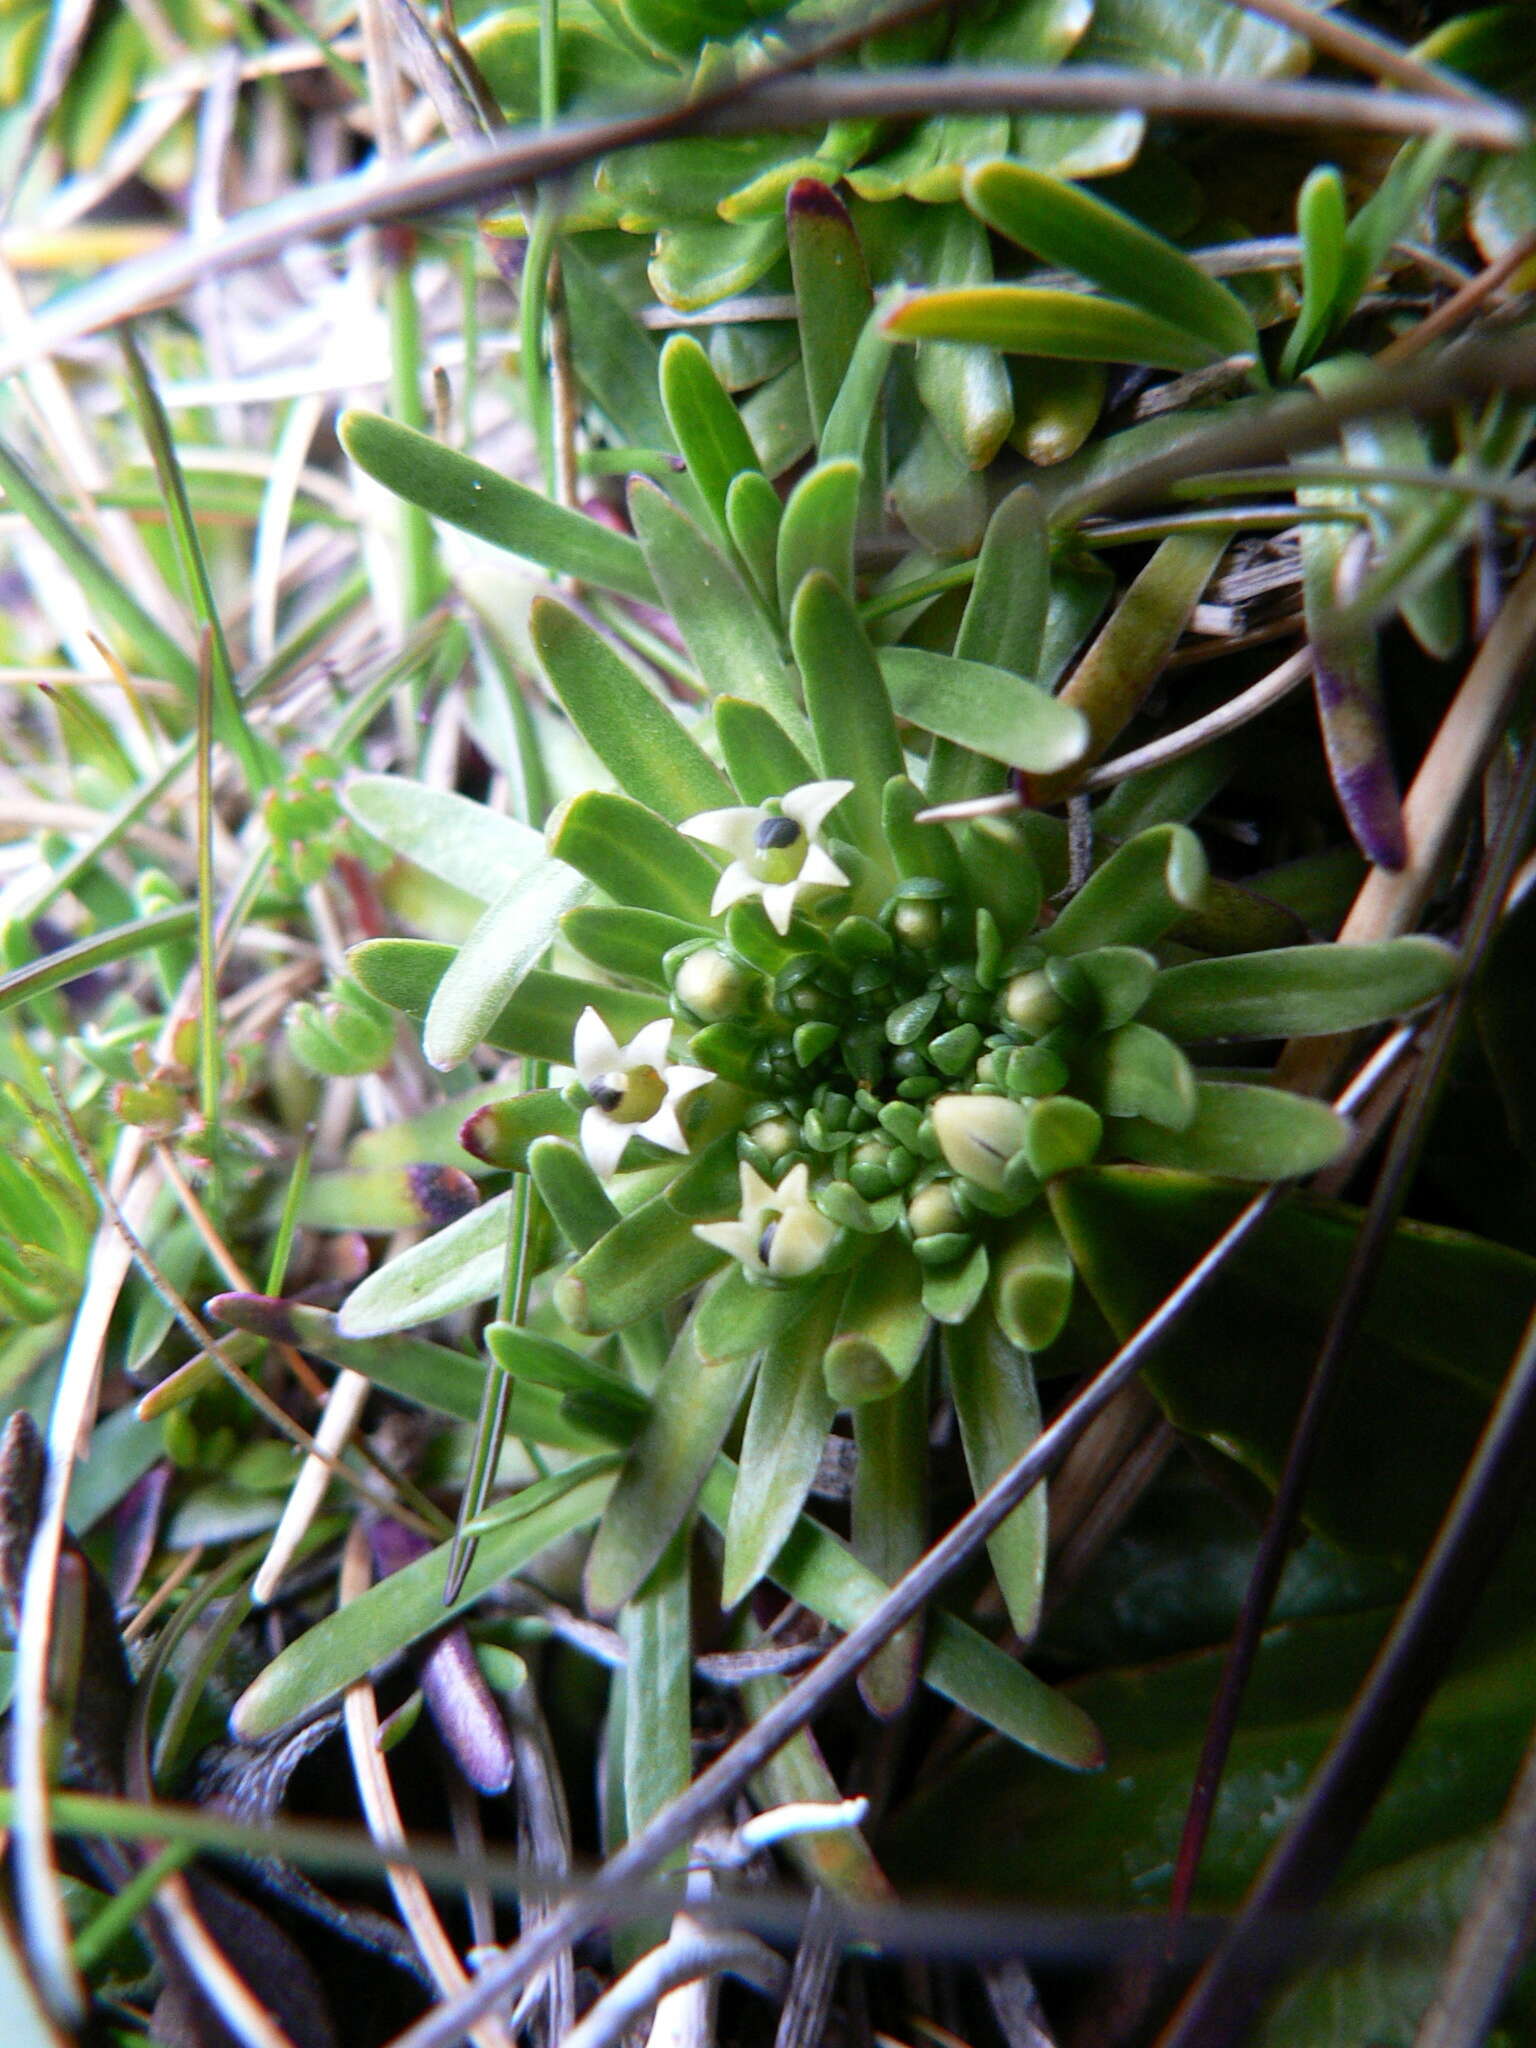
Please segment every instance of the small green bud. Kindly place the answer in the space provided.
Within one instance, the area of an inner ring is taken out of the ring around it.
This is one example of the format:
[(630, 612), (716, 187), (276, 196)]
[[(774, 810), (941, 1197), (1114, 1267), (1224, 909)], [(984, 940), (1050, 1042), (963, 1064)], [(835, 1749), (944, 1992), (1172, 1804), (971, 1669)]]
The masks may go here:
[(1022, 1030), (1039, 1036), (1053, 1027), (1065, 1015), (1065, 1006), (1052, 987), (1045, 971), (1038, 969), (1012, 977), (1003, 990), (1002, 1010), (1007, 1021)]
[(943, 1157), (953, 1170), (990, 1192), (1002, 1193), (1008, 1160), (1023, 1147), (1030, 1127), (1030, 1115), (1022, 1105), (1006, 1097), (985, 1095), (942, 1095), (930, 1104), (929, 1112)]
[(941, 905), (928, 901), (903, 901), (897, 905), (891, 920), (891, 931), (900, 942), (915, 950), (926, 950), (938, 944), (943, 932), (944, 917)]
[(706, 946), (689, 955), (679, 966), (673, 989), (679, 1001), (690, 1014), (706, 1024), (747, 1015), (754, 1006), (760, 977), (718, 947)]
[(914, 1238), (923, 1238), (965, 1230), (966, 1221), (957, 1204), (952, 1186), (947, 1180), (930, 1181), (915, 1193), (906, 1206), (906, 1220)]

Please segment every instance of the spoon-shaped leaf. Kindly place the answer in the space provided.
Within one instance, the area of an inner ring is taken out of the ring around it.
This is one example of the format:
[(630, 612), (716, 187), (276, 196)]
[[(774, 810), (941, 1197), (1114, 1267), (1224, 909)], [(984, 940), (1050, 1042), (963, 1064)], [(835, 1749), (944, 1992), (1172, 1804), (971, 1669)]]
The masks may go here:
[(590, 893), (587, 880), (560, 860), (548, 860), (522, 874), (488, 907), (447, 969), (432, 998), (423, 1029), (423, 1048), (429, 1063), (445, 1071), (461, 1062), (484, 1038), (518, 986), (553, 941), (561, 915)]

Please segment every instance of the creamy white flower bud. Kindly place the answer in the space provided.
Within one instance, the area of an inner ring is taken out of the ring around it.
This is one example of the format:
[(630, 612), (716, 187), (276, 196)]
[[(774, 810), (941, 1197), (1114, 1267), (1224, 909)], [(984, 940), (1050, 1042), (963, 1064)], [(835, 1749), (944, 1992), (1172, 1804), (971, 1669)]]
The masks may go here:
[(1021, 1104), (1001, 1095), (941, 1095), (930, 1104), (930, 1115), (943, 1157), (952, 1170), (991, 1192), (1001, 1193), (1004, 1185), (1004, 1171), (1010, 1159), (1024, 1145), (1030, 1114)]

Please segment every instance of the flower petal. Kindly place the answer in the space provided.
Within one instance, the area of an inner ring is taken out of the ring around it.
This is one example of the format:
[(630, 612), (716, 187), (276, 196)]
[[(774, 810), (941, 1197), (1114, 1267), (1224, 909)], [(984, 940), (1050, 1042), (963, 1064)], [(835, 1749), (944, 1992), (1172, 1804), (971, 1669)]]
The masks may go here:
[(594, 1007), (588, 1005), (576, 1020), (573, 1036), (573, 1063), (582, 1082), (588, 1085), (600, 1075), (619, 1064), (621, 1055), (618, 1043)]
[(807, 885), (841, 887), (849, 887), (849, 878), (820, 843), (809, 846), (798, 880), (801, 886)]
[(738, 806), (708, 811), (681, 822), (678, 829), (686, 835), (730, 854), (734, 859), (745, 860), (752, 852), (754, 833), (767, 813), (756, 807)]
[(808, 1203), (810, 1198), (808, 1164), (802, 1161), (785, 1174), (776, 1191), (769, 1191), (772, 1202), (781, 1209), (792, 1205)]
[(671, 1019), (662, 1018), (645, 1025), (619, 1054), (618, 1064), (626, 1073), (644, 1065), (660, 1071), (668, 1059), (672, 1028)]
[(750, 1163), (742, 1160), (739, 1164), (739, 1180), (741, 1192), (741, 1215), (743, 1222), (756, 1225), (764, 1210), (778, 1207), (778, 1197), (774, 1188)]
[(672, 1065), (663, 1069), (663, 1078), (669, 1100), (676, 1103), (717, 1077), (710, 1070), (694, 1066)]
[(593, 1105), (583, 1112), (580, 1128), (581, 1147), (589, 1163), (600, 1179), (607, 1180), (617, 1171), (634, 1126), (621, 1124)]
[(669, 1098), (649, 1119), (634, 1127), (640, 1136), (655, 1144), (675, 1153), (686, 1154), (688, 1150), (687, 1140), (681, 1128), (673, 1102)]
[(757, 1244), (760, 1233), (756, 1233), (739, 1219), (710, 1224), (694, 1224), (693, 1233), (709, 1244), (746, 1264), (758, 1266)]
[(798, 878), (781, 884), (761, 885), (762, 900), (766, 914), (775, 931), (782, 936), (787, 934), (793, 913), (797, 895), (802, 885)]
[(854, 789), (853, 782), (839, 778), (807, 783), (787, 793), (781, 801), (782, 813), (800, 823), (809, 838), (814, 839), (830, 811)]
[(741, 861), (735, 861), (724, 870), (715, 888), (711, 903), (711, 916), (718, 916), (736, 903), (761, 892), (763, 885)]

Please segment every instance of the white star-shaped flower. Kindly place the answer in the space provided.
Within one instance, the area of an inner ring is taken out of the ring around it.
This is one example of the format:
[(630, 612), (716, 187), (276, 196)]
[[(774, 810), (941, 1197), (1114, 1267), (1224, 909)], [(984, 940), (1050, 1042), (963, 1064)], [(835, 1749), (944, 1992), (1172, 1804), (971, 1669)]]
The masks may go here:
[(581, 1116), (580, 1146), (592, 1167), (605, 1181), (617, 1170), (630, 1137), (638, 1135), (667, 1150), (684, 1155), (689, 1147), (678, 1118), (677, 1106), (688, 1095), (714, 1078), (707, 1069), (667, 1062), (672, 1025), (665, 1017), (648, 1024), (623, 1048), (590, 1005), (579, 1016), (574, 1031), (573, 1064), (592, 1101)]
[(793, 1167), (776, 1189), (744, 1161), (740, 1166), (741, 1208), (738, 1218), (714, 1224), (694, 1225), (694, 1232), (704, 1241), (740, 1260), (749, 1269), (783, 1279), (801, 1277), (819, 1266), (836, 1235), (836, 1226), (815, 1207), (810, 1198), (808, 1167), (803, 1162)]
[(819, 836), (825, 817), (855, 787), (850, 780), (815, 781), (793, 789), (770, 806), (736, 806), (706, 812), (681, 822), (680, 831), (732, 856), (716, 887), (710, 909), (714, 916), (752, 895), (760, 896), (769, 919), (777, 933), (786, 934), (798, 897), (806, 890), (847, 887), (850, 879), (828, 853)]

